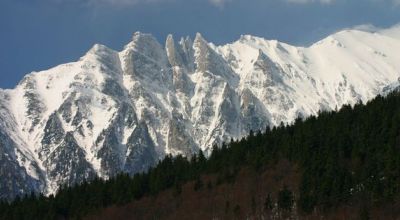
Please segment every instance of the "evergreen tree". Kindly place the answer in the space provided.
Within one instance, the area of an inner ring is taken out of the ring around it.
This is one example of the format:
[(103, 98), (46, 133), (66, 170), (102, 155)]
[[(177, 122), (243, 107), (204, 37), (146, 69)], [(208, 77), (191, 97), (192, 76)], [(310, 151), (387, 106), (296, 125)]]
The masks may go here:
[[(310, 116), (309, 118), (296, 120), (293, 125), (283, 125), (272, 128), (267, 127), (265, 133), (251, 131), (248, 137), (225, 144), (220, 147), (214, 146), (209, 159), (201, 151), (189, 160), (181, 156), (167, 156), (147, 172), (133, 175), (120, 174), (106, 181), (99, 178), (71, 187), (62, 186), (55, 196), (46, 197), (41, 194), (17, 197), (12, 202), (6, 201), (0, 202), (0, 219), (47, 219), (80, 218), (99, 209), (112, 205), (123, 204), (146, 197), (156, 195), (167, 189), (173, 189), (178, 196), (183, 185), (194, 180), (196, 191), (204, 187), (201, 178), (209, 174), (217, 176), (217, 183), (233, 183), (240, 169), (251, 167), (258, 171), (263, 171), (279, 161), (286, 160), (298, 165), (301, 178), (298, 188), (293, 190), (299, 194), (297, 201), (301, 210), (308, 214), (317, 208), (334, 208), (340, 205), (350, 205), (362, 200), (366, 204), (381, 205), (393, 203), (400, 195), (400, 134), (400, 93), (394, 93), (384, 97), (378, 97), (365, 105), (358, 103), (354, 107), (347, 105), (337, 112), (320, 112), (318, 116)], [(278, 208), (289, 211), (293, 206), (294, 194), (285, 186), (277, 195)], [(264, 209), (269, 210), (273, 208), (272, 196), (268, 195), (264, 203)], [(369, 218), (368, 210), (360, 209), (360, 218)], [(234, 206), (231, 210), (239, 216), (240, 206)], [(210, 181), (206, 188), (213, 188)]]
[(293, 193), (289, 190), (287, 186), (283, 186), (285, 187), (280, 191), (279, 190), (278, 197), (278, 208), (282, 209), (283, 210), (291, 210), (293, 206), (294, 200)]

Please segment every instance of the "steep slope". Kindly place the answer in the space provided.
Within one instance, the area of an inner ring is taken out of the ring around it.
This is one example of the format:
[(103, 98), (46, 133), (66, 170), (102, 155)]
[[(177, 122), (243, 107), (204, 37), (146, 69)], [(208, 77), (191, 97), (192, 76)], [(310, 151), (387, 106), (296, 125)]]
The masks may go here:
[(317, 116), (313, 116), (303, 120), (296, 120), (292, 125), (275, 127), (262, 132), (252, 133), (244, 138), (214, 149), (208, 159), (201, 153), (189, 159), (180, 156), (167, 156), (147, 172), (133, 175), (121, 174), (107, 181), (97, 178), (88, 183), (62, 189), (53, 197), (36, 196), (32, 195), (10, 203), (0, 201), (0, 219), (157, 219), (399, 219), (400, 213), (400, 126), (400, 92), (389, 93), (386, 97), (378, 96), (365, 104), (347, 105), (335, 112), (322, 112)]
[(332, 35), (306, 48), (293, 46), (279, 42), (246, 35), (235, 42), (222, 46), (216, 46), (208, 42), (198, 33), (192, 42), (188, 37), (177, 42), (169, 35), (164, 47), (151, 35), (137, 32), (120, 53), (101, 45), (96, 45), (78, 61), (58, 66), (48, 70), (29, 74), (12, 90), (0, 90), (0, 141), (2, 181), (7, 181), (6, 177), (13, 175), (14, 183), (1, 183), (0, 198), (11, 198), (18, 194), (34, 191), (49, 194), (54, 193), (60, 185), (72, 185), (98, 176), (106, 179), (120, 172), (135, 173), (144, 171), (168, 154), (190, 156), (200, 150), (210, 153), (212, 145), (248, 134), (250, 130), (256, 130), (282, 123), (292, 123), (295, 118), (315, 115), (320, 111), (333, 110), (343, 105), (366, 101), (395, 86), (400, 75), (400, 58), (397, 53), (400, 49), (399, 26), (373, 33), (359, 30), (345, 30)]

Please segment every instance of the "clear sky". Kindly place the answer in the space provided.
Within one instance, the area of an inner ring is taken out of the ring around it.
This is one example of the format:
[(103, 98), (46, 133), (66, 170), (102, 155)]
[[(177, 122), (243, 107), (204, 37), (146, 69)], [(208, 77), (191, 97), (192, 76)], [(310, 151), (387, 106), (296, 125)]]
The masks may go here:
[(250, 34), (270, 39), (277, 39), (281, 41), (297, 45), (306, 45), (327, 35), (339, 29), (364, 24), (370, 24), (380, 27), (387, 27), (400, 23), (400, 0), (0, 0), (0, 88), (13, 88), (28, 72), (44, 70), (59, 64), (74, 61), (84, 54), (93, 44), (98, 43), (104, 44), (114, 49), (120, 50), (128, 42), (135, 31), (151, 33), (163, 44), (167, 34), (171, 33), (177, 38), (188, 35), (193, 37), (196, 32), (201, 32), (206, 39), (217, 44), (227, 43), (239, 38), (241, 34)]

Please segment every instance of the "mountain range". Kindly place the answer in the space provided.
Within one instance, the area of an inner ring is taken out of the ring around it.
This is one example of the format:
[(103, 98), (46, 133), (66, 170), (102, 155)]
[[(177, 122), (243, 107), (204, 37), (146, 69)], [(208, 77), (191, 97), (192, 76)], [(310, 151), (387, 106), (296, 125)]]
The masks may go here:
[(374, 31), (355, 29), (346, 29), (331, 35), (307, 47), (298, 47), (277, 41), (246, 35), (233, 43), (217, 46), (207, 41), (198, 33), (193, 41), (188, 37), (175, 41), (170, 34), (163, 46), (152, 35), (136, 32), (122, 51), (115, 51), (103, 45), (96, 44), (78, 61), (57, 66), (48, 70), (27, 74), (14, 89), (0, 91), (0, 198), (11, 198), (29, 192), (40, 192), (47, 195), (55, 193), (60, 186), (71, 186), (96, 177), (107, 179), (121, 172), (132, 174), (145, 171), (167, 155), (183, 155), (188, 157), (202, 150), (206, 155), (210, 153), (213, 146), (232, 139), (239, 139), (250, 132), (293, 122), (297, 118), (305, 118), (318, 112), (335, 110), (346, 104), (364, 103), (380, 94), (384, 94), (398, 87), (400, 74), (400, 26)]

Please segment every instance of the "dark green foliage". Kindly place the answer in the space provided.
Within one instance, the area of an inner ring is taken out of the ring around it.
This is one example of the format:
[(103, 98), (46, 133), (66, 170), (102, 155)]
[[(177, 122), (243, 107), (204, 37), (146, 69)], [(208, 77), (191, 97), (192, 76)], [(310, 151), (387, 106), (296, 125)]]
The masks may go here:
[(202, 180), (199, 178), (197, 178), (194, 184), (194, 190), (197, 191), (202, 189), (204, 185)]
[(273, 202), (271, 194), (269, 193), (265, 199), (264, 206), (265, 211), (272, 210), (274, 207), (274, 202)]
[(291, 191), (285, 186), (280, 192), (279, 190), (278, 197), (278, 208), (284, 210), (291, 210), (293, 206), (294, 201), (294, 197), (292, 191)]
[[(0, 219), (31, 219), (79, 218), (107, 206), (126, 203), (147, 196), (153, 196), (166, 189), (172, 189), (179, 195), (182, 185), (190, 181), (195, 181), (198, 189), (203, 188), (202, 176), (209, 174), (216, 174), (217, 178), (216, 184), (233, 183), (239, 170), (244, 167), (250, 167), (257, 171), (261, 171), (283, 159), (298, 165), (302, 174), (299, 189), (290, 189), (298, 194), (297, 203), (299, 208), (306, 213), (312, 212), (316, 208), (328, 209), (361, 201), (372, 206), (394, 202), (400, 195), (400, 93), (393, 93), (386, 98), (378, 97), (365, 105), (358, 104), (353, 107), (345, 106), (338, 112), (321, 112), (318, 117), (312, 116), (305, 120), (298, 119), (291, 127), (283, 125), (271, 129), (267, 128), (264, 132), (253, 132), (245, 139), (230, 142), (219, 147), (214, 147), (212, 153), (208, 159), (201, 152), (189, 160), (180, 156), (174, 158), (168, 156), (147, 172), (134, 175), (121, 174), (107, 181), (99, 179), (70, 188), (61, 188), (56, 196), (29, 195), (24, 198), (17, 198), (12, 203), (0, 202)], [(278, 205), (284, 209), (293, 207), (293, 193), (285, 189), (278, 194)], [(267, 196), (264, 206), (267, 211), (273, 208), (272, 197)], [(240, 215), (240, 206), (230, 208), (235, 214)], [(367, 218), (369, 214), (360, 209), (360, 217)], [(211, 189), (213, 184), (207, 184), (207, 188)]]
[(370, 219), (370, 215), (369, 210), (367, 206), (362, 206), (359, 213), (360, 220), (368, 220)]
[(241, 211), (241, 209), (239, 205), (235, 205), (234, 209), (233, 207), (233, 212), (235, 216), (239, 216)]
[(211, 181), (210, 180), (207, 184), (207, 189), (210, 190), (214, 187), (213, 186)]
[(180, 195), (182, 192), (182, 185), (179, 183), (175, 183), (174, 188), (173, 195), (176, 196)]
[(257, 204), (255, 199), (254, 196), (253, 196), (251, 200), (251, 205), (252, 213), (254, 214), (256, 212)]
[(230, 207), (230, 203), (231, 202), (227, 201), (225, 203), (225, 213), (227, 214), (229, 211)]

